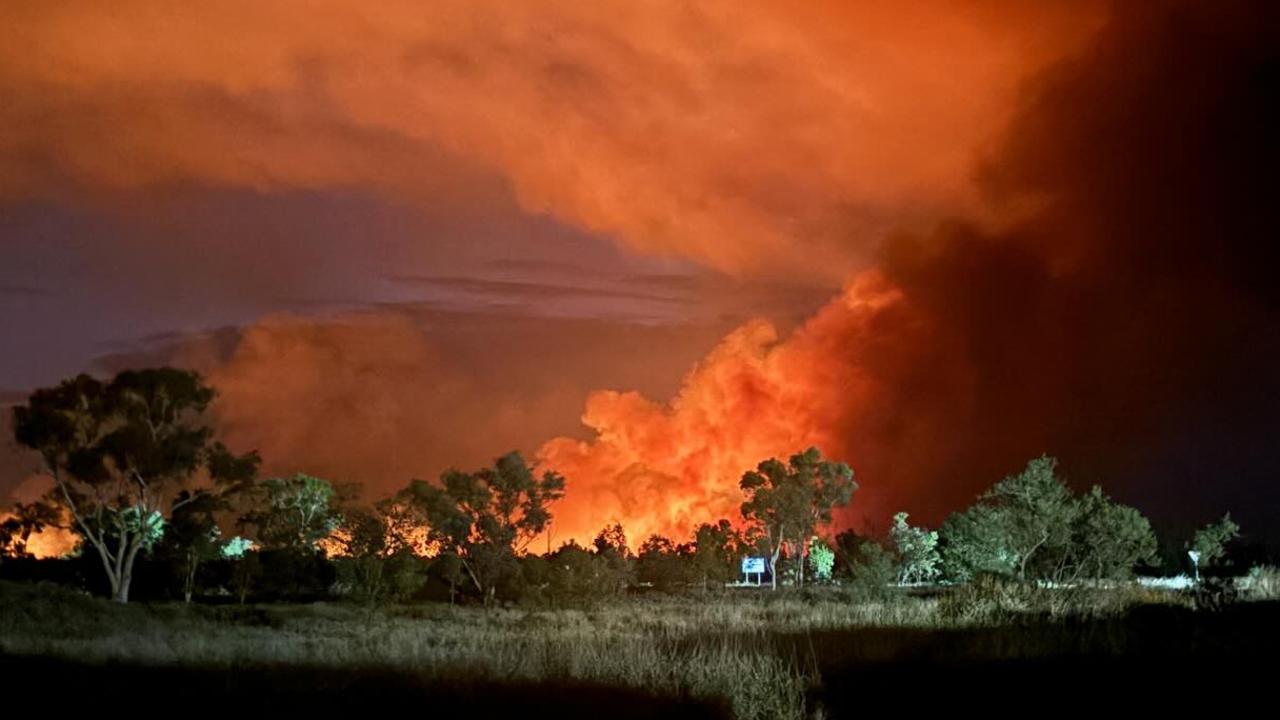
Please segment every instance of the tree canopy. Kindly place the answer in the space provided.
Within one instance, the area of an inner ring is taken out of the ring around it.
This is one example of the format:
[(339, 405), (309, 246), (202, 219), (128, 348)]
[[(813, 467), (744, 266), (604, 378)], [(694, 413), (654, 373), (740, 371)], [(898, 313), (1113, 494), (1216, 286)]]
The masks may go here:
[(549, 505), (564, 495), (564, 477), (550, 470), (538, 476), (518, 452), (512, 452), (497, 459), (493, 466), (468, 473), (456, 470), (444, 471), (438, 485), (415, 479), (399, 494), (399, 499), (421, 515), (429, 529), (429, 537), (442, 551), (453, 553), (459, 558), (463, 571), (487, 604), (493, 600), (498, 582), (507, 574), (514, 572), (514, 556), (525, 549), (532, 540), (546, 529), (552, 517)]
[(1030, 461), (1022, 472), (1008, 476), (980, 496), (974, 506), (953, 514), (945, 521), (939, 534), (944, 569), (951, 579), (963, 581), (980, 574), (1010, 575), (1022, 580), (1067, 581), (1082, 578), (1111, 578), (1128, 576), (1138, 564), (1155, 560), (1156, 542), (1149, 523), (1136, 509), (1115, 503), (1097, 487), (1078, 497), (1057, 474), (1057, 460), (1043, 455)]
[(83, 374), (52, 387), (35, 390), (25, 404), (13, 408), (14, 434), (17, 442), (38, 452), (56, 487), (46, 500), (64, 509), (72, 517), (74, 530), (99, 555), (116, 601), (127, 602), (137, 553), (157, 541), (171, 512), (206, 495), (236, 492), (251, 482), (260, 461), (255, 453), (236, 456), (215, 440), (203, 414), (216, 394), (197, 373), (170, 367), (121, 372), (107, 383)]
[(796, 557), (803, 556), (805, 543), (817, 526), (830, 523), (833, 507), (848, 505), (856, 488), (852, 470), (846, 463), (823, 460), (819, 449), (811, 447), (807, 451), (793, 455), (786, 464), (776, 459), (769, 459), (760, 463), (756, 470), (744, 473), (739, 486), (749, 496), (740, 508), (744, 518), (759, 525), (763, 530), (768, 547), (773, 588), (777, 587), (777, 562), (784, 545), (789, 543)]

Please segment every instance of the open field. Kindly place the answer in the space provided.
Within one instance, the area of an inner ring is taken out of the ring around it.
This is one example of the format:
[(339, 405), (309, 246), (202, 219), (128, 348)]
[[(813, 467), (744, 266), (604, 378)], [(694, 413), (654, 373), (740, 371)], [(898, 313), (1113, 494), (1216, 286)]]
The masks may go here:
[(581, 609), (451, 607), (439, 604), (379, 607), (339, 604), (239, 606), (119, 605), (47, 586), (0, 584), (0, 645), (8, 681), (18, 688), (73, 674), (80, 699), (141, 693), (155, 702), (200, 696), (209, 706), (360, 707), (405, 702), (491, 714), (536, 708), (563, 717), (597, 717), (606, 706), (610, 715), (766, 718), (845, 717), (872, 705), (938, 706), (975, 693), (993, 693), (1006, 700), (1056, 696), (1061, 703), (1084, 702), (1078, 691), (1170, 700), (1191, 680), (1199, 687), (1242, 684), (1250, 672), (1265, 670), (1279, 634), (1280, 607), (1270, 602), (1241, 602), (1216, 610), (1197, 610), (1190, 595), (1135, 589), (1097, 591), (1071, 598), (1071, 607), (1044, 602), (1051, 592), (972, 588), (932, 597), (902, 597), (878, 603), (856, 601), (835, 591), (804, 594), (751, 592), (706, 597), (632, 597)]

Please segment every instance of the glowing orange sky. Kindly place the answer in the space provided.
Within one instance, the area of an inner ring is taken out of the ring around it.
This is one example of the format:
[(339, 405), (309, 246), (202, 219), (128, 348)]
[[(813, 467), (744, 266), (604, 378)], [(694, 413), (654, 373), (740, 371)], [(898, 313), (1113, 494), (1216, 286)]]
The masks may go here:
[[(933, 520), (1027, 456), (1064, 447), (1088, 473), (1160, 471), (1199, 429), (1173, 397), (1237, 398), (1226, 379), (1266, 365), (1268, 297), (1256, 273), (1253, 166), (1223, 138), (1256, 136), (1247, 70), (1269, 38), (1254, 6), (1080, 2), (579, 2), (244, 2), (180, 6), (156, 2), (5, 2), (0, 11), (0, 215), (21, 273), (0, 278), (0, 318), (34, 338), (20, 348), (52, 347), (72, 330), (41, 325), (42, 313), (58, 310), (69, 328), (84, 308), (120, 304), (107, 347), (74, 348), (75, 364), (174, 362), (202, 369), (223, 393), (215, 412), (229, 442), (262, 450), (270, 470), (361, 480), (383, 494), (451, 464), (471, 468), (516, 446), (565, 472), (571, 490), (557, 512), (557, 539), (622, 519), (634, 539), (734, 513), (741, 470), (812, 443), (853, 465), (863, 486), (843, 524), (903, 508)], [(1253, 349), (1202, 358), (1209, 347)]]
[(68, 187), (126, 190), (190, 180), (260, 189), (370, 186), (411, 198), (442, 192), (440, 151), (469, 158), (508, 177), (523, 207), (611, 236), (639, 251), (684, 256), (728, 272), (804, 271), (838, 284), (887, 226), (976, 205), (970, 178), (977, 153), (1004, 127), (1020, 79), (1079, 42), (1098, 20), (1079, 3), (964, 2), (884, 3), (589, 2), (390, 1), (366, 4), (339, 2), (228, 2), (181, 8), (158, 2), (6, 3), (0, 14), (9, 39), (0, 50), (0, 88), (9, 100), (0, 112), (0, 190), (12, 195), (67, 192)]

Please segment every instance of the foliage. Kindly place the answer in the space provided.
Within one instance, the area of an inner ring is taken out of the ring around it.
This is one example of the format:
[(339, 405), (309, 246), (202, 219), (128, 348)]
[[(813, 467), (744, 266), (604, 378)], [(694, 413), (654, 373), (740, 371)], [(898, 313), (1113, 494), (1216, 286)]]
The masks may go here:
[(263, 600), (280, 601), (311, 601), (329, 596), (337, 580), (336, 567), (321, 551), (292, 547), (263, 548), (247, 555), (255, 557), (259, 565), (259, 572), (252, 582), (252, 592)]
[(10, 509), (9, 516), (0, 522), (0, 557), (13, 557), (18, 558), (31, 557), (27, 547), (31, 535), (40, 532), (48, 527), (59, 527), (61, 520), (59, 509), (49, 502), (36, 502), (34, 503), (17, 503)]
[(940, 532), (941, 557), (947, 578), (962, 582), (984, 574), (1017, 578), (1022, 581), (1039, 580), (1070, 582), (1084, 578), (1107, 579), (1128, 577), (1139, 563), (1155, 563), (1157, 544), (1149, 523), (1136, 509), (1112, 502), (1097, 486), (1079, 498), (1057, 477), (1055, 459), (1043, 456), (1031, 461), (1023, 472), (1006, 478), (982, 495), (974, 506), (948, 517)]
[(305, 553), (316, 551), (319, 542), (328, 537), (342, 523), (342, 517), (334, 505), (335, 489), (328, 480), (300, 473), (291, 477), (266, 479), (257, 490), (260, 498), (259, 506), (242, 517), (242, 523), (255, 527), (258, 538), (264, 548), (275, 549), (290, 549)]
[(13, 408), (13, 430), (19, 444), (37, 450), (56, 485), (47, 500), (68, 514), (84, 543), (99, 555), (116, 601), (127, 602), (135, 561), (140, 552), (154, 542), (168, 514), (206, 494), (225, 495), (241, 490), (251, 481), (259, 462), (256, 454), (236, 456), (215, 440), (202, 415), (216, 394), (197, 373), (170, 368), (119, 372), (109, 383), (84, 375), (33, 392), (25, 404)]
[(221, 557), (229, 559), (237, 559), (242, 557), (249, 551), (255, 547), (255, 543), (250, 539), (240, 536), (233, 536), (226, 541), (222, 546)]
[(1268, 565), (1256, 565), (1251, 567), (1247, 575), (1237, 581), (1241, 594), (1248, 599), (1274, 601), (1280, 599), (1280, 568)]
[(185, 603), (190, 602), (196, 590), (199, 567), (205, 561), (218, 559), (223, 556), (225, 544), (215, 514), (225, 506), (215, 496), (205, 495), (174, 510), (167, 528), (160, 542), (159, 553), (162, 557), (167, 557), (176, 567)]
[(895, 515), (890, 537), (898, 553), (898, 573), (897, 578), (899, 583), (927, 582), (933, 580), (940, 572), (941, 559), (937, 549), (938, 533), (907, 524), (908, 513), (900, 512)]
[(1188, 545), (1188, 550), (1199, 553), (1198, 563), (1200, 567), (1212, 567), (1225, 557), (1227, 544), (1239, 536), (1239, 525), (1235, 523), (1227, 512), (1218, 522), (1211, 523), (1196, 531)]
[(564, 477), (547, 470), (539, 479), (518, 453), (512, 452), (496, 460), (494, 466), (469, 473), (453, 470), (444, 472), (439, 486), (415, 479), (397, 498), (426, 522), (430, 538), (442, 549), (458, 556), (463, 571), (486, 604), (491, 604), (501, 580), (518, 572), (515, 556), (546, 528), (552, 517), (548, 505), (563, 496)]
[(1056, 474), (1057, 460), (1046, 455), (1030, 461), (1021, 473), (1003, 479), (981, 496), (983, 501), (998, 509), (1004, 545), (1016, 559), (1018, 577), (1025, 581), (1030, 573), (1040, 575), (1070, 549), (1071, 529), (1076, 510), (1071, 492)]
[(527, 581), (540, 589), (544, 597), (556, 606), (592, 605), (602, 600), (621, 596), (630, 584), (632, 576), (631, 567), (617, 562), (617, 555), (610, 549), (586, 548), (571, 540), (543, 558), (526, 558)]
[(429, 562), (412, 551), (409, 540), (401, 535), (402, 526), (397, 523), (394, 504), (385, 502), (369, 507), (348, 507), (342, 514), (342, 523), (331, 537), (333, 548), (339, 556), (336, 561), (339, 583), (348, 589), (357, 597), (370, 602), (385, 600), (403, 600), (415, 594), (425, 583)]
[(667, 537), (655, 534), (650, 536), (640, 545), (636, 561), (636, 575), (639, 582), (650, 585), (657, 589), (668, 591), (687, 584), (693, 580), (693, 567), (690, 557), (690, 548), (686, 545), (678, 546)]
[(722, 585), (738, 577), (740, 558), (747, 553), (747, 542), (740, 533), (735, 530), (727, 519), (721, 519), (715, 523), (703, 523), (695, 529), (691, 552), (691, 572), (696, 581), (700, 583), (704, 592), (712, 585)]
[(777, 561), (785, 544), (792, 544), (800, 556), (805, 539), (813, 535), (817, 526), (829, 524), (833, 507), (848, 505), (857, 486), (853, 479), (853, 472), (847, 464), (824, 461), (818, 449), (812, 448), (792, 456), (787, 465), (774, 458), (760, 462), (756, 470), (744, 473), (739, 486), (749, 496), (740, 508), (744, 519), (759, 526), (766, 538), (774, 587), (777, 583)]
[(825, 583), (831, 581), (835, 560), (835, 553), (819, 536), (812, 536), (809, 543), (808, 560), (812, 574), (815, 580)]
[(945, 576), (953, 581), (966, 582), (979, 575), (986, 574), (1005, 576), (1014, 574), (1018, 566), (1018, 558), (1009, 546), (1005, 531), (1005, 515), (1002, 510), (983, 504), (976, 504), (968, 509), (954, 513), (945, 520), (940, 531), (940, 552)]
[(599, 585), (595, 594), (606, 596), (622, 594), (634, 581), (635, 559), (629, 550), (624, 530), (618, 522), (601, 529), (593, 541), (595, 559), (593, 571)]
[(1077, 508), (1074, 543), (1077, 568), (1076, 575), (1090, 578), (1121, 579), (1128, 578), (1136, 565), (1142, 563), (1150, 565), (1157, 561), (1157, 542), (1149, 521), (1134, 508), (1114, 503), (1095, 485), (1081, 500)]
[(254, 590), (262, 574), (262, 564), (259, 557), (259, 551), (253, 550), (244, 553), (235, 560), (232, 568), (231, 581), (232, 590), (240, 604), (244, 604), (246, 600)]
[(877, 542), (870, 540), (864, 540), (856, 548), (851, 558), (852, 562), (849, 573), (851, 587), (857, 595), (870, 599), (884, 599), (892, 593), (891, 585), (895, 582), (897, 574), (892, 556)]

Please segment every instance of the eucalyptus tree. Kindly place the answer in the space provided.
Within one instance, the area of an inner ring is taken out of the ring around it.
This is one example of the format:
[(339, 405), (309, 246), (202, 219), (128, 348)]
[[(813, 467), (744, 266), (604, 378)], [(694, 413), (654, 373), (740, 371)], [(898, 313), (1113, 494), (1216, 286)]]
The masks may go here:
[[(784, 546), (789, 544), (796, 556), (802, 556), (805, 542), (814, 532), (817, 526), (830, 523), (833, 508), (848, 505), (857, 487), (851, 468), (845, 463), (824, 460), (818, 449), (811, 447), (807, 451), (793, 455), (786, 464), (776, 459), (768, 459), (743, 475), (739, 486), (748, 496), (741, 508), (742, 516), (762, 529), (769, 557), (772, 588), (777, 588), (777, 563)], [(802, 583), (803, 572), (799, 574)]]
[(518, 452), (512, 452), (497, 459), (493, 466), (470, 472), (446, 470), (437, 484), (415, 479), (399, 493), (397, 500), (416, 512), (423, 521), (430, 539), (440, 552), (456, 556), (466, 577), (488, 606), (494, 601), (499, 581), (516, 572), (516, 556), (524, 551), (531, 541), (546, 529), (552, 518), (549, 505), (563, 496), (565, 478), (549, 469), (538, 476)]
[(244, 489), (253, 479), (259, 463), (256, 453), (236, 456), (216, 440), (205, 413), (216, 394), (197, 373), (172, 367), (121, 372), (107, 382), (83, 374), (54, 386), (33, 391), (26, 403), (13, 408), (13, 432), (18, 443), (37, 451), (55, 486), (45, 500), (72, 519), (72, 527), (85, 545), (99, 556), (114, 600), (127, 603), (136, 557), (159, 539), (172, 512), (208, 496), (223, 496)]

